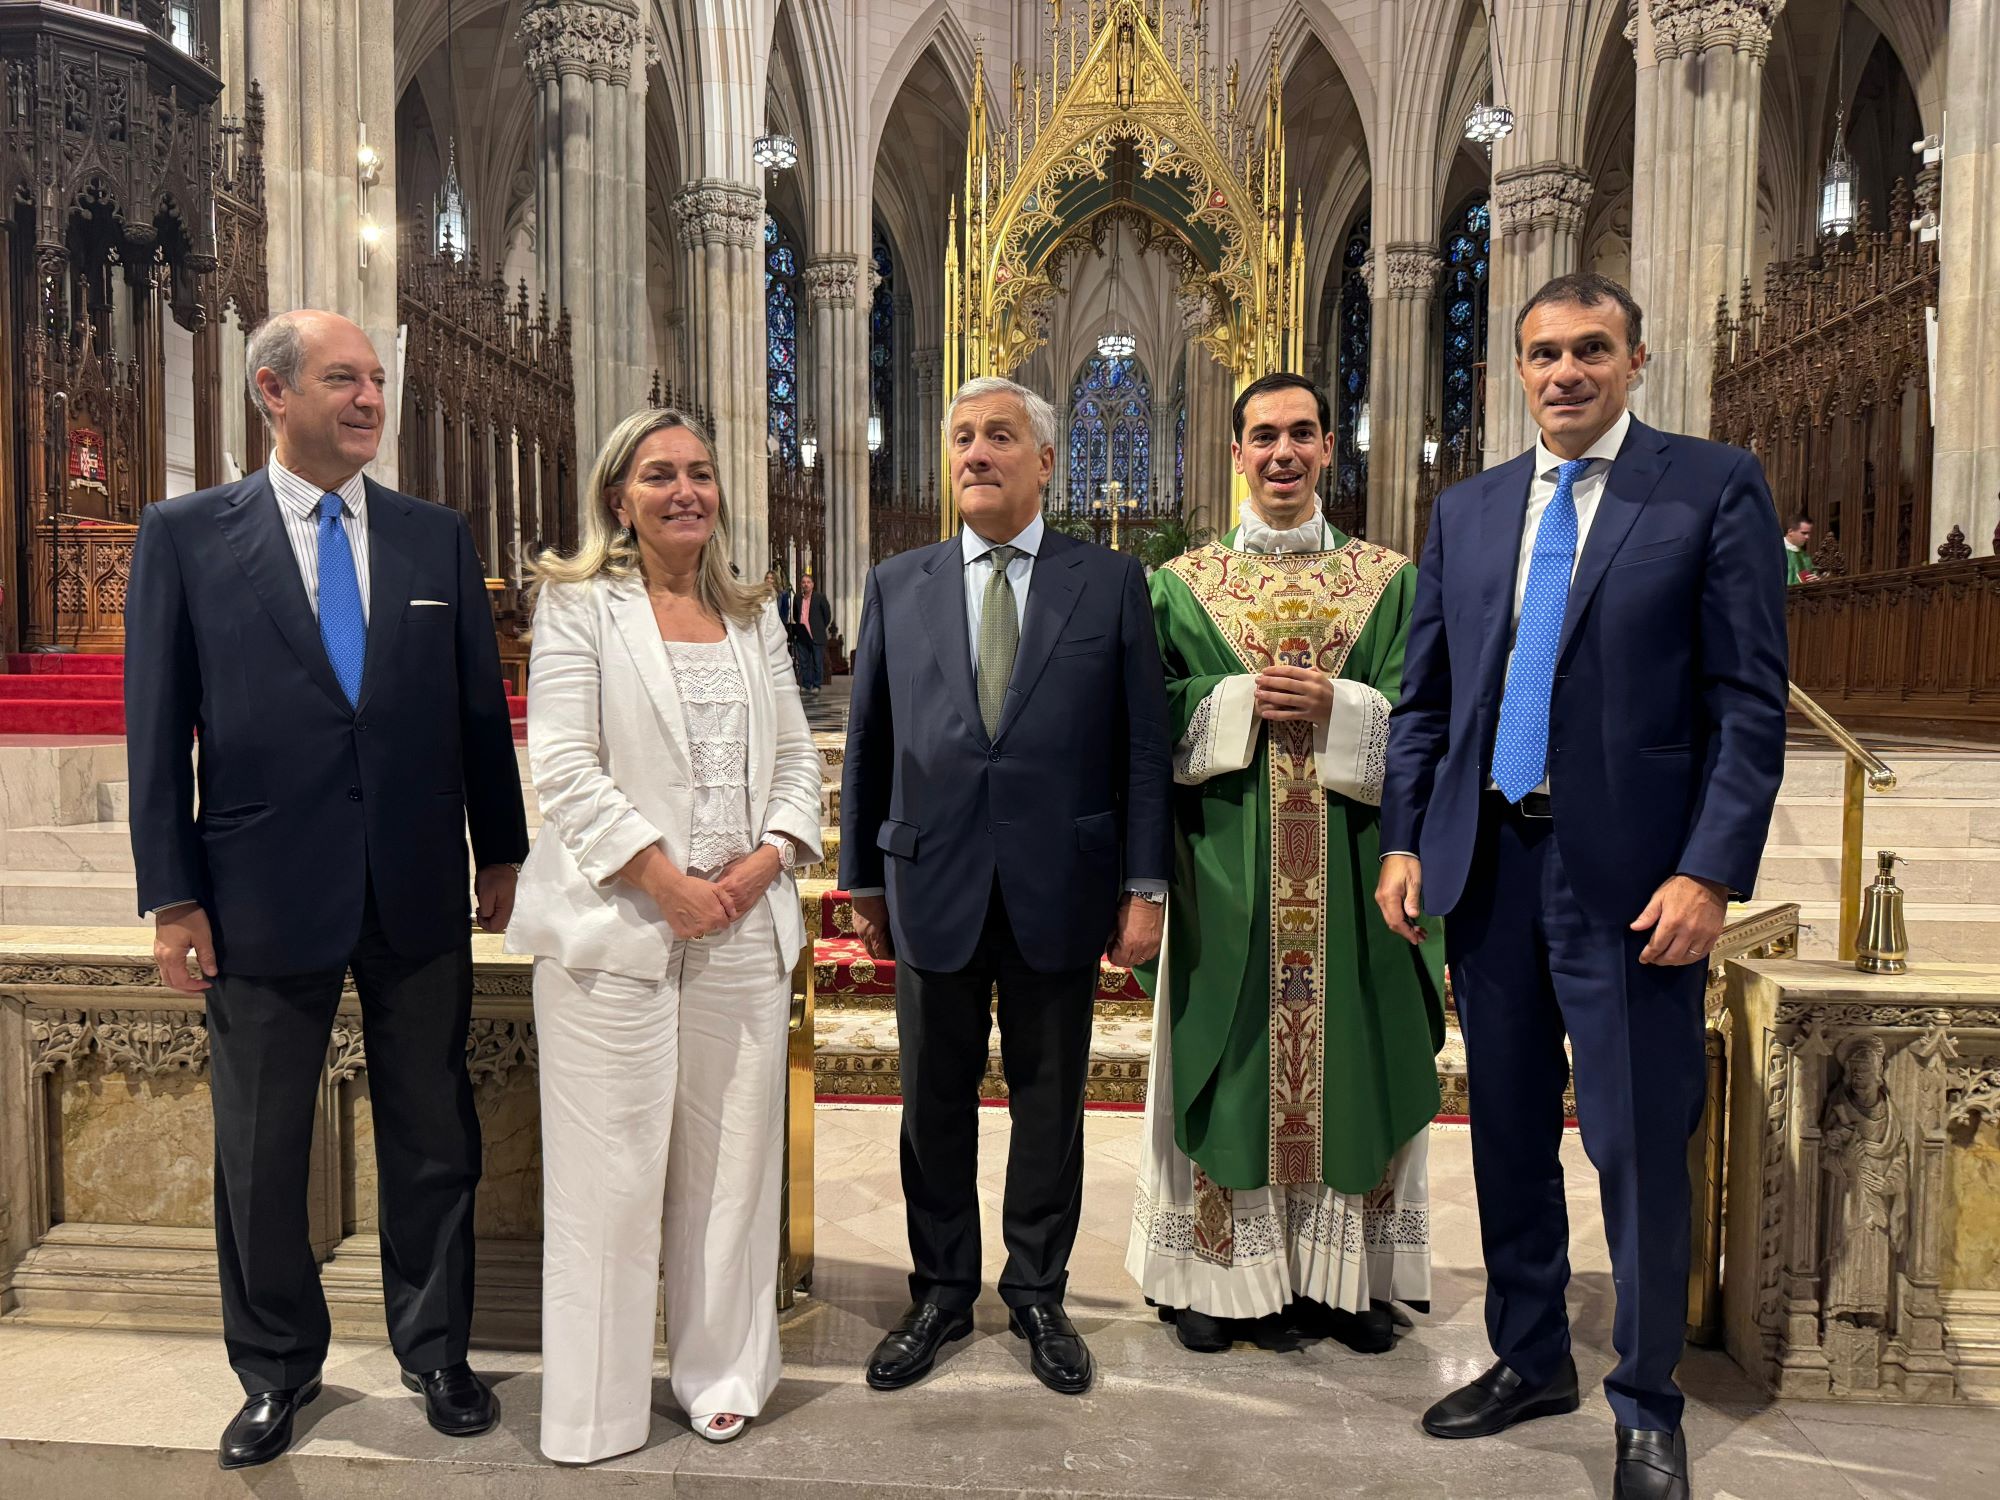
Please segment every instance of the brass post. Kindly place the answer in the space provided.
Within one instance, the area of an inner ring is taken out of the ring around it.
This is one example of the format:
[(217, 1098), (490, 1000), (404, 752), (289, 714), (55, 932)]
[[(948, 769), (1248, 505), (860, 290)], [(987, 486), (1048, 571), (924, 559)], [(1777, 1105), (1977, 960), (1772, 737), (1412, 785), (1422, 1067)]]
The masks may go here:
[(1849, 756), (1843, 758), (1843, 789), (1838, 952), (1841, 962), (1852, 962), (1856, 955), (1856, 935), (1860, 912), (1864, 831), (1864, 807), (1867, 784), (1866, 771), (1860, 762)]

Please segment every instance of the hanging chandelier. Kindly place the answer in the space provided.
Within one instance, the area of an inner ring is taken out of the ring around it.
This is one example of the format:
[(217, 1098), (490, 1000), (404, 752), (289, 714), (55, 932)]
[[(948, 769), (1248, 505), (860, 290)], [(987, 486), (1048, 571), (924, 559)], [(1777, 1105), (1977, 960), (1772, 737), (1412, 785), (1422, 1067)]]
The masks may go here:
[(455, 154), (455, 138), (449, 144), (446, 175), (435, 200), (436, 249), (451, 260), (463, 260), (467, 248), (467, 213), (463, 191), (456, 171)]
[(1117, 291), (1119, 279), (1118, 226), (1114, 220), (1112, 254), (1107, 296), (1107, 321), (1112, 325), (1097, 339), (1096, 348), (1099, 355), (1108, 360), (1129, 358), (1136, 352), (1136, 338), (1131, 332), (1123, 330), (1115, 321), (1117, 314)]
[(1843, 2), (1837, 17), (1835, 72), (1836, 105), (1832, 146), (1822, 174), (1818, 226), (1821, 236), (1838, 236), (1851, 232), (1856, 218), (1855, 167), (1845, 139), (1844, 120), (1845, 87), (1844, 55), (1845, 5)]
[(809, 418), (804, 426), (799, 443), (800, 458), (804, 469), (809, 472), (815, 470), (819, 447), (815, 422)]
[(1489, 147), (1513, 132), (1515, 121), (1514, 112), (1504, 104), (1504, 66), (1494, 10), (1494, 0), (1486, 0), (1485, 7), (1494, 60), (1492, 101), (1475, 104), (1465, 120), (1464, 134), (1467, 139)]
[(1365, 456), (1369, 451), (1372, 443), (1370, 403), (1364, 398), (1356, 414), (1353, 442), (1356, 452)]
[(795, 139), (788, 135), (780, 133), (757, 137), (753, 145), (753, 159), (759, 167), (768, 170), (788, 170), (796, 166), (798, 158), (798, 148)]

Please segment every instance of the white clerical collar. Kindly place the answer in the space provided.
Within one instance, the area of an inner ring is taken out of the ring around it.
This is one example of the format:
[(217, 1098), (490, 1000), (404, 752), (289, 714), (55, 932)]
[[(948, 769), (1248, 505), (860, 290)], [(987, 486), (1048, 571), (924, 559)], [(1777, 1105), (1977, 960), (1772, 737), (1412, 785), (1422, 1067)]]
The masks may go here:
[(1804, 549), (1786, 537), (1783, 541), (1785, 548), (1791, 552), (1803, 552)]
[(1246, 505), (1242, 512), (1237, 538), (1237, 548), (1243, 551), (1263, 553), (1293, 553), (1331, 550), (1324, 520), (1316, 503), (1308, 518), (1298, 526), (1282, 531), (1273, 530), (1257, 514), (1253, 506)]
[[(1630, 429), (1633, 419), (1628, 407), (1612, 425), (1580, 456), (1586, 461), (1601, 460), (1608, 464), (1615, 461)], [(1535, 449), (1536, 476), (1546, 477), (1555, 473), (1566, 460), (1550, 451), (1544, 440), (1538, 439)]]

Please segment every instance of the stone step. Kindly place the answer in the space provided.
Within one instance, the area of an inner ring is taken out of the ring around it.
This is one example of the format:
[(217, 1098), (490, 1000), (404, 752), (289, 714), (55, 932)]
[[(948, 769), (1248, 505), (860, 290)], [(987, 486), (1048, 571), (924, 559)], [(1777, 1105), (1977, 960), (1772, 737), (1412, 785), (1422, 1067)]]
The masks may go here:
[[(1877, 746), (1878, 753), (1897, 775), (1897, 788), (1887, 796), (1908, 795), (2000, 798), (2000, 754), (1907, 752), (1888, 746)], [(1786, 758), (1781, 797), (1837, 796), (1842, 789), (1844, 757), (1836, 752), (1791, 752)]]
[[(1904, 910), (1912, 967), (1928, 962), (1990, 962), (1995, 952), (2000, 952), (2000, 905), (1909, 903)], [(1800, 902), (1800, 956), (1828, 958), (1838, 955), (1839, 913), (1837, 900)]]
[(137, 912), (136, 879), (130, 871), (53, 871), (0, 868), (0, 926), (120, 926), (143, 925), (145, 921)]
[[(1898, 880), (1910, 899), (1936, 904), (1982, 902), (2000, 894), (2000, 846), (1925, 849), (1898, 847), (1896, 851), (1907, 863), (1898, 867)], [(1840, 849), (1834, 845), (1773, 845), (1766, 848), (1760, 869), (1757, 892), (1759, 900), (1792, 901), (1837, 900), (1840, 893)], [(1872, 840), (1864, 856), (1862, 880), (1872, 880), (1875, 866)]]
[[(1908, 796), (1898, 792), (1869, 797), (1865, 806), (1864, 827), (1868, 847), (1939, 849), (2000, 846), (2000, 799)], [(1843, 804), (1838, 796), (1784, 798), (1776, 806), (1769, 837), (1771, 847), (1838, 845)]]

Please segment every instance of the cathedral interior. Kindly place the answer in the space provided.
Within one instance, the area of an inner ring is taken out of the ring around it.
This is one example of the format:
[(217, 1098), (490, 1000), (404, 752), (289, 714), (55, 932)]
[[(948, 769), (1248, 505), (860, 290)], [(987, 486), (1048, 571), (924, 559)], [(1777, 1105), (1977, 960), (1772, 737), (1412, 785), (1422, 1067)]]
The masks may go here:
[[(0, 0), (0, 1121), (0, 1495), (206, 1494), (210, 1405), (220, 1411), (202, 1015), (156, 989), (132, 894), (121, 682), (125, 595), (142, 508), (262, 468), (270, 440), (245, 387), (245, 340), (275, 312), (323, 307), (360, 323), (388, 365), (391, 405), (375, 480), (464, 514), (479, 546), (516, 720), (525, 714), (531, 558), (575, 543), (591, 459), (622, 417), (651, 405), (694, 413), (713, 434), (739, 573), (813, 579), (831, 607), (828, 686), (808, 705), (828, 777), (828, 862), (798, 873), (811, 949), (795, 977), (785, 1282), (786, 1395), (734, 1465), (676, 1437), (620, 1471), (711, 1487), (821, 1483), (850, 1493), (1327, 1494), (1571, 1495), (1604, 1490), (1609, 1457), (1553, 1434), (1471, 1457), (1425, 1450), (1411, 1420), (1440, 1374), (1475, 1370), (1481, 1347), (1463, 1060), (1446, 1044), (1432, 1183), (1441, 1291), (1403, 1352), (1362, 1372), (1329, 1349), (1258, 1350), (1223, 1373), (1167, 1348), (1119, 1267), (1152, 1006), (1129, 974), (1106, 968), (1091, 1060), (1087, 1215), (1076, 1280), (1112, 1377), (1087, 1410), (1048, 1413), (1010, 1389), (1012, 1340), (986, 1337), (932, 1405), (882, 1415), (850, 1367), (899, 1302), (894, 980), (861, 952), (835, 870), (845, 670), (871, 565), (958, 529), (940, 433), (964, 380), (1005, 374), (1050, 399), (1060, 420), (1049, 525), (1159, 565), (1234, 524), (1230, 403), (1260, 373), (1297, 370), (1328, 395), (1334, 444), (1319, 503), (1338, 529), (1415, 557), (1440, 491), (1533, 446), (1537, 431), (1512, 368), (1515, 315), (1549, 277), (1594, 270), (1628, 285), (1646, 313), (1640, 419), (1754, 451), (1786, 528), (1811, 523), (1811, 573), (1787, 592), (1793, 732), (1761, 888), (1737, 908), (1710, 978), (1712, 1097), (1697, 1149), (1687, 1380), (1705, 1494), (1927, 1496), (1991, 1492), (2000, 1457), (2000, 603), (2000, 0)], [(382, 1337), (366, 1062), (335, 1030), (311, 1209), (351, 1394), (302, 1448), (300, 1495), (571, 1492), (532, 1445), (541, 1167), (526, 969), (480, 945), (471, 1066), (487, 1135), (478, 1362), (522, 1416), (472, 1460), (363, 1417), (397, 1377)], [(1881, 1205), (1830, 1187), (1824, 1130), (1862, 1035), (1905, 1122), (1897, 1236), (1869, 1238)], [(1855, 927), (1878, 847), (1905, 856), (1910, 972), (1857, 988)], [(1609, 1358), (1609, 1268), (1575, 1135), (1568, 1140), (1582, 1358)], [(990, 1110), (984, 1185), (998, 1185), (1004, 1139)]]

